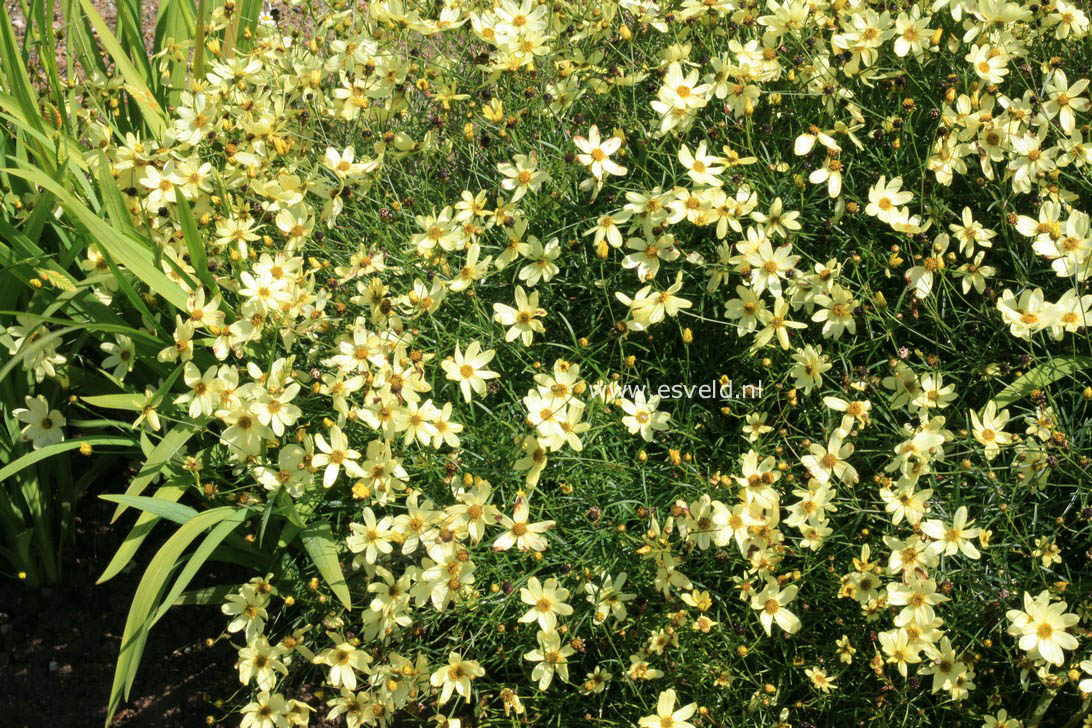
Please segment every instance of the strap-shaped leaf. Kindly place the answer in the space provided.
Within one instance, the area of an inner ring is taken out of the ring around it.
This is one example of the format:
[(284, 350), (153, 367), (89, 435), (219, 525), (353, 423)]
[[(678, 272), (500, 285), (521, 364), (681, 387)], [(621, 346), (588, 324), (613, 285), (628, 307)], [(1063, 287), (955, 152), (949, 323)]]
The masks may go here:
[(1027, 396), (1035, 389), (1044, 387), (1062, 378), (1092, 367), (1092, 357), (1086, 356), (1056, 356), (1050, 361), (1035, 367), (1020, 376), (994, 397), (992, 401), (998, 409), (1002, 408)]
[(174, 602), (175, 606), (186, 605), (195, 605), (202, 606), (217, 605), (223, 603), (226, 597), (230, 594), (238, 590), (238, 585), (221, 585), (185, 592), (179, 595)]
[(27, 169), (5, 168), (0, 172), (25, 179), (53, 193), (66, 211), (80, 222), (102, 248), (119, 264), (136, 276), (155, 293), (182, 311), (186, 310), (187, 293), (156, 267), (150, 250), (139, 242), (117, 230), (83, 204), (68, 190), (38, 169)]
[(83, 10), (99, 37), (99, 41), (115, 62), (116, 67), (126, 82), (126, 91), (134, 98), (141, 110), (145, 122), (155, 137), (162, 140), (167, 126), (166, 115), (149, 88), (145, 80), (129, 58), (122, 47), (90, 0), (80, 0)]
[[(7, 9), (7, 5), (0, 6), (0, 67), (5, 89), (11, 91), (25, 121), (37, 132), (44, 133), (45, 129), (40, 116), (37, 94), (22, 59), (14, 33), (14, 26)], [(39, 144), (39, 155), (45, 157), (44, 151), (48, 146)]]
[[(166, 433), (159, 443), (155, 446), (137, 475), (130, 484), (126, 491), (125, 496), (138, 496), (152, 481), (175, 455), (196, 433), (198, 428), (194, 426), (182, 423)], [(118, 499), (119, 506), (110, 520), (114, 522), (125, 510), (127, 503)]]
[(238, 509), (215, 526), (191, 555), (169, 591), (162, 601), (150, 623), (149, 628), (162, 618), (189, 584), (200, 568), (209, 558), (224, 539), (228, 537), (236, 527), (240, 525), (246, 517), (249, 512), (245, 509)]
[(350, 594), (339, 563), (337, 546), (332, 536), (331, 527), (328, 522), (323, 521), (315, 524), (311, 524), (301, 531), (300, 537), (305, 549), (323, 577), (334, 593), (347, 609), (351, 609)]
[(123, 495), (119, 494), (106, 494), (99, 496), (102, 500), (118, 503), (124, 507), (132, 507), (144, 512), (181, 524), (187, 522), (199, 512), (191, 507), (155, 497)]
[(93, 447), (113, 445), (135, 447), (137, 443), (133, 440), (128, 438), (108, 436), (94, 436), (65, 441), (34, 450), (22, 456), (0, 469), (0, 483), (27, 467), (57, 454), (79, 448), (85, 445)]
[(130, 411), (139, 411), (143, 408), (145, 399), (142, 394), (132, 393), (118, 393), (116, 394), (96, 395), (80, 397), (80, 400), (89, 405), (109, 409), (114, 409)]
[(175, 187), (176, 209), (178, 213), (184, 238), (190, 257), (190, 262), (196, 271), (199, 279), (210, 292), (216, 292), (218, 287), (209, 270), (205, 247), (188, 202), (182, 194), (180, 187)]
[(109, 725), (123, 698), (128, 699), (147, 638), (152, 615), (164, 591), (167, 580), (182, 555), (191, 542), (211, 527), (237, 513), (237, 509), (229, 507), (219, 507), (197, 514), (181, 526), (164, 544), (150, 562), (136, 590), (123, 632), (119, 654), (109, 700), (105, 725)]
[[(138, 517), (133, 527), (115, 553), (110, 562), (96, 582), (100, 584), (112, 579), (130, 562), (147, 536), (157, 523), (161, 520), (161, 516), (145, 509)], [(184, 492), (183, 488), (173, 485), (165, 485), (156, 490), (153, 500), (175, 504)]]

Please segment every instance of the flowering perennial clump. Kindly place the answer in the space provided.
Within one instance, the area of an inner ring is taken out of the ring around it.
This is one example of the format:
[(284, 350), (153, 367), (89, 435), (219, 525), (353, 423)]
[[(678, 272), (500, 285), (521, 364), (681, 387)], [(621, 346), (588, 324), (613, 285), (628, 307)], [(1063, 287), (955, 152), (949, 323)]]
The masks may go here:
[[(200, 32), (152, 52), (145, 81), (127, 54), (69, 79), (63, 115), (43, 94), (62, 83), (49, 63), (4, 72), (41, 109), (4, 120), (19, 145), (5, 145), (4, 252), (22, 308), (0, 313), (13, 384), (3, 397), (13, 474), (79, 444), (83, 458), (106, 446), (140, 460), (118, 510), (141, 509), (134, 546), (148, 527), (178, 529), (150, 567), (129, 617), (111, 711), (120, 704), (147, 630), (172, 602), (219, 604), (237, 660), (219, 705), (245, 728), (303, 726), (324, 719), (349, 726), (622, 725), (668, 727), (849, 724), (1011, 726), (1089, 723), (1092, 561), (1092, 351), (1089, 347), (1092, 171), (1087, 10), (1069, 2), (672, 1), (294, 3), (248, 16), (243, 3), (201, 2)], [(254, 569), (255, 579), (223, 589), (201, 581), (209, 557)], [(757, 396), (679, 398), (674, 383), (709, 382)], [(168, 3), (164, 31), (182, 33)]]

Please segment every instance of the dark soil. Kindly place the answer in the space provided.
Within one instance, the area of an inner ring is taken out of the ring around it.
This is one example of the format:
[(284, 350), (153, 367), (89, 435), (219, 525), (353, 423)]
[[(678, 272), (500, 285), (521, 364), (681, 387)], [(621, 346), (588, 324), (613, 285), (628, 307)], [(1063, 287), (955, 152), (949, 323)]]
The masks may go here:
[[(103, 725), (119, 646), (130, 603), (145, 564), (168, 530), (165, 526), (154, 543), (156, 532), (145, 542), (133, 568), (101, 586), (93, 584), (133, 522), (131, 514), (110, 525), (114, 506), (88, 494), (80, 504), (75, 543), (64, 569), (62, 586), (30, 593), (9, 582), (0, 585), (0, 724), (7, 728), (92, 728)], [(225, 640), (207, 648), (206, 639), (221, 634), (226, 622), (214, 607), (175, 607), (152, 629), (129, 700), (120, 707), (111, 726), (179, 728), (208, 725), (207, 716), (223, 717), (211, 702), (228, 698), (240, 685), (233, 681), (234, 650)]]

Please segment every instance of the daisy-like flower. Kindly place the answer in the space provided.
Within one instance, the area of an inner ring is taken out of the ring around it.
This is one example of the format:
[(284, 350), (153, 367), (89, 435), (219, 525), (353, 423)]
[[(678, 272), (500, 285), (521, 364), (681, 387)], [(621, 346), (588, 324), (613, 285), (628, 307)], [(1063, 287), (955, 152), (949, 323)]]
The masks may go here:
[(999, 454), (1001, 447), (1011, 444), (1013, 439), (1011, 434), (1003, 431), (1010, 418), (1008, 410), (997, 412), (995, 403), (991, 400), (980, 414), (971, 409), (970, 413), (973, 435), (978, 442), (984, 446), (986, 459), (991, 460)]
[(581, 686), (582, 692), (586, 694), (598, 694), (604, 691), (608, 682), (614, 677), (611, 673), (605, 670), (601, 666), (597, 666), (594, 670), (588, 674)]
[(903, 627), (911, 623), (926, 625), (932, 622), (935, 616), (933, 606), (948, 601), (948, 597), (936, 591), (936, 582), (932, 579), (924, 578), (915, 573), (910, 576), (908, 584), (891, 582), (887, 586), (887, 598), (889, 604), (903, 607), (894, 620), (897, 627)]
[(327, 682), (335, 688), (342, 687), (349, 690), (355, 690), (357, 685), (357, 672), (368, 674), (372, 659), (366, 651), (359, 649), (347, 641), (343, 641), (335, 647), (327, 648), (312, 658), (313, 664), (326, 666), (330, 668), (327, 675)]
[(108, 354), (101, 365), (107, 370), (113, 369), (112, 373), (115, 378), (123, 380), (128, 373), (132, 371), (136, 361), (136, 355), (135, 346), (131, 338), (123, 334), (118, 334), (115, 342), (103, 342), (100, 346), (101, 350)]
[(544, 245), (534, 236), (528, 236), (528, 242), (519, 244), (519, 254), (531, 261), (521, 268), (518, 275), (519, 279), (531, 286), (535, 286), (540, 282), (549, 282), (560, 270), (555, 262), (560, 256), (560, 243), (556, 237), (552, 238)]
[(1033, 598), (1028, 592), (1024, 593), (1023, 610), (1008, 610), (1007, 617), (1010, 622), (1008, 633), (1019, 638), (1019, 647), (1028, 653), (1032, 660), (1042, 659), (1053, 665), (1060, 666), (1064, 663), (1065, 657), (1063, 650), (1075, 650), (1079, 645), (1078, 640), (1066, 630), (1078, 623), (1079, 615), (1065, 612), (1067, 605), (1065, 601), (1051, 602), (1049, 591), (1044, 590), (1037, 596)]
[(1047, 16), (1046, 26), (1055, 28), (1054, 36), (1058, 39), (1065, 39), (1072, 35), (1076, 38), (1082, 38), (1087, 34), (1090, 24), (1089, 18), (1079, 5), (1058, 0), (1054, 5), (1054, 11)]
[(547, 690), (556, 673), (564, 682), (569, 682), (569, 673), (567, 658), (576, 652), (569, 644), (562, 645), (560, 635), (554, 630), (544, 631), (540, 630), (537, 636), (538, 648), (530, 651), (524, 655), (524, 659), (537, 663), (532, 673), (532, 680), (536, 680), (540, 691)]
[(890, 223), (897, 208), (907, 204), (913, 199), (913, 193), (902, 189), (902, 177), (895, 177), (888, 181), (885, 176), (881, 176), (877, 182), (870, 188), (868, 195), (869, 201), (865, 208), (865, 213), (876, 217), (886, 223)]
[(827, 484), (833, 477), (849, 485), (857, 484), (859, 477), (857, 471), (847, 461), (854, 451), (853, 443), (843, 441), (843, 434), (839, 431), (832, 435), (826, 447), (814, 442), (809, 448), (810, 454), (802, 457), (801, 461), (812, 476), (821, 484)]
[(493, 261), (491, 257), (481, 260), (481, 246), (475, 243), (470, 245), (467, 253), (465, 262), (449, 285), (449, 289), (454, 292), (458, 292), (466, 290), (472, 286), (474, 282), (483, 277)]
[(61, 442), (65, 438), (63, 428), (66, 423), (66, 419), (59, 411), (50, 409), (48, 402), (44, 396), (40, 395), (33, 397), (27, 395), (24, 400), (27, 408), (16, 408), (12, 413), (19, 421), (25, 423), (20, 434), (20, 439), (25, 442), (31, 442), (33, 448), (37, 449)]
[(278, 438), (282, 436), (287, 428), (292, 426), (302, 414), (302, 410), (292, 402), (301, 389), (299, 383), (293, 382), (286, 387), (275, 391), (263, 390), (253, 405), (253, 410), (259, 422), (264, 426), (268, 426)]
[(921, 662), (920, 649), (916, 644), (911, 644), (906, 629), (896, 629), (882, 632), (878, 634), (882, 649), (887, 658), (887, 662), (895, 665), (903, 677), (907, 676), (909, 664), (916, 664)]
[(661, 322), (666, 317), (675, 317), (683, 309), (687, 309), (692, 306), (692, 302), (675, 294), (681, 290), (683, 283), (683, 273), (680, 269), (676, 276), (675, 282), (666, 289), (655, 291), (650, 287), (645, 287), (635, 295), (631, 308), (635, 319), (644, 327)]
[(954, 384), (944, 385), (943, 374), (928, 372), (921, 377), (921, 392), (911, 401), (911, 405), (921, 410), (938, 409), (945, 409), (957, 396)]
[(240, 728), (287, 728), (289, 706), (282, 694), (263, 691), (256, 695), (255, 699), (242, 708), (241, 713)]
[(784, 211), (782, 197), (776, 197), (770, 207), (768, 212), (764, 213), (757, 210), (751, 213), (751, 218), (764, 227), (768, 236), (776, 235), (787, 239), (789, 231), (799, 231), (802, 226), (797, 220), (801, 212), (795, 210)]
[(699, 69), (690, 69), (689, 73), (684, 74), (681, 63), (674, 61), (669, 65), (662, 82), (657, 98), (676, 109), (693, 109), (703, 107), (707, 102), (706, 95), (712, 87), (708, 84), (699, 84), (700, 73)]
[(516, 286), (515, 293), (516, 308), (500, 303), (494, 303), (494, 319), (499, 325), (508, 327), (505, 340), (509, 342), (520, 339), (524, 346), (530, 346), (535, 333), (545, 333), (544, 325), (539, 319), (545, 316), (547, 312), (539, 306), (539, 293), (533, 290), (529, 297), (521, 286)]
[(604, 623), (610, 616), (619, 621), (626, 619), (628, 613), (625, 604), (636, 598), (637, 594), (625, 593), (622, 590), (627, 578), (627, 574), (622, 572), (612, 579), (609, 574), (604, 574), (601, 584), (597, 585), (592, 582), (586, 583), (584, 587), (587, 601), (594, 606), (594, 620), (598, 623)]
[(482, 351), (480, 343), (474, 339), (467, 347), (465, 353), (460, 350), (460, 346), (457, 341), (454, 355), (449, 359), (444, 360), (441, 364), (448, 380), (457, 382), (464, 399), (467, 403), (471, 402), (473, 393), (483, 397), (487, 392), (487, 386), (486, 381), (499, 377), (498, 373), (484, 368), (491, 362), (495, 355), (495, 351), (491, 349)]
[(477, 543), (483, 538), (486, 526), (494, 524), (499, 516), (499, 512), (490, 502), (492, 495), (492, 487), (484, 481), (471, 490), (462, 490), (457, 494), (458, 503), (448, 508), (447, 512), (452, 519), (450, 525), (452, 529), (458, 532), (464, 529), (470, 536), (473, 542)]
[(630, 238), (626, 243), (626, 247), (634, 252), (627, 255), (622, 262), (622, 266), (627, 269), (636, 269), (640, 281), (648, 281), (655, 277), (660, 267), (660, 261), (673, 261), (679, 258), (680, 252), (676, 245), (676, 239), (674, 235), (669, 233), (657, 237), (647, 230), (645, 236)]
[(829, 676), (825, 670), (818, 667), (805, 669), (805, 673), (815, 687), (822, 692), (826, 693), (838, 688), (835, 684), (835, 678)]
[(263, 631), (268, 615), (266, 608), (270, 599), (266, 593), (257, 589), (252, 584), (246, 584), (238, 592), (230, 594), (226, 597), (226, 603), (221, 606), (221, 611), (226, 615), (232, 618), (227, 627), (229, 633), (243, 632), (248, 643), (253, 642)]
[(741, 337), (745, 334), (756, 330), (761, 322), (767, 319), (769, 315), (765, 302), (753, 289), (743, 286), (736, 286), (736, 292), (739, 297), (731, 299), (727, 302), (725, 309), (725, 316), (735, 322), (737, 337)]
[(188, 413), (191, 418), (196, 418), (200, 416), (210, 417), (219, 401), (220, 387), (220, 381), (218, 377), (218, 369), (216, 365), (210, 366), (203, 375), (197, 366), (190, 362), (186, 362), (183, 371), (183, 378), (190, 391), (183, 394), (174, 400), (175, 405), (189, 403)]
[(674, 129), (687, 130), (696, 118), (695, 111), (709, 102), (707, 94), (713, 89), (709, 84), (699, 84), (700, 71), (692, 68), (689, 73), (684, 74), (681, 64), (677, 61), (672, 61), (665, 74), (656, 99), (651, 102), (651, 107), (661, 117), (660, 134), (666, 134)]
[(744, 424), (741, 429), (747, 436), (749, 442), (754, 443), (763, 435), (773, 431), (773, 427), (766, 424), (768, 416), (766, 412), (749, 412), (746, 417)]
[(390, 542), (395, 537), (391, 529), (393, 521), (389, 515), (378, 520), (371, 507), (364, 507), (363, 514), (364, 524), (349, 523), (350, 534), (345, 541), (351, 553), (364, 554), (364, 561), (368, 564), (374, 564), (380, 555), (390, 554), (393, 548)]
[(720, 174), (724, 172), (723, 160), (715, 155), (708, 154), (704, 139), (693, 153), (686, 144), (681, 145), (678, 152), (678, 160), (686, 170), (689, 177), (697, 184), (716, 187), (721, 185)]
[(935, 540), (931, 547), (935, 553), (951, 556), (960, 553), (972, 559), (980, 559), (980, 553), (974, 545), (972, 540), (979, 536), (981, 529), (972, 527), (974, 521), (967, 522), (968, 510), (965, 506), (960, 506), (954, 515), (952, 523), (948, 525), (937, 519), (931, 519), (921, 524), (921, 529), (926, 535)]
[(373, 170), (378, 166), (373, 163), (363, 163), (355, 160), (355, 148), (350, 146), (340, 151), (328, 146), (323, 160), (327, 168), (331, 170), (340, 180), (344, 180), (356, 177)]
[(1046, 145), (1046, 136), (1050, 126), (1044, 123), (1035, 135), (1026, 131), (1023, 135), (1012, 137), (1011, 144), (1014, 154), (1010, 155), (1008, 169), (1012, 171), (1012, 186), (1014, 191), (1021, 193), (1030, 193), (1033, 183), (1037, 184), (1041, 175), (1048, 174), (1056, 169), (1055, 157), (1060, 147)]
[(919, 523), (925, 512), (928, 500), (933, 493), (932, 489), (917, 490), (912, 482), (907, 482), (893, 490), (884, 488), (880, 492), (881, 497), (885, 502), (885, 510), (891, 514), (891, 520), (894, 525), (898, 525), (904, 519), (911, 524)]
[[(1092, 694), (1092, 678), (1085, 678), (1079, 682), (1078, 689), (1085, 694)], [(1081, 670), (1087, 675), (1092, 676), (1092, 659), (1081, 661), (1080, 666)]]
[(580, 136), (574, 137), (574, 143), (581, 152), (577, 155), (577, 160), (588, 168), (591, 175), (598, 183), (602, 183), (605, 175), (612, 175), (621, 176), (626, 174), (627, 169), (610, 159), (610, 156), (619, 150), (622, 140), (616, 136), (612, 136), (606, 139), (601, 139), (598, 127), (594, 125), (590, 127), (588, 137)]
[(975, 43), (965, 57), (966, 62), (970, 63), (975, 73), (980, 79), (992, 84), (1000, 84), (1008, 73), (1007, 65), (1010, 57), (1001, 49), (987, 44), (979, 45)]
[(933, 31), (928, 27), (931, 16), (922, 17), (920, 7), (915, 5), (911, 9), (910, 15), (904, 12), (900, 13), (896, 20), (894, 50), (897, 56), (901, 58), (909, 54), (918, 59), (924, 53)]
[(751, 285), (755, 294), (760, 294), (769, 289), (774, 296), (780, 297), (782, 293), (781, 280), (786, 277), (799, 261), (801, 256), (792, 255), (792, 245), (787, 243), (774, 249), (768, 239), (764, 239), (755, 251), (746, 256), (746, 262), (751, 268)]
[(422, 403), (408, 402), (400, 409), (396, 411), (394, 416), (396, 429), (404, 431), (404, 445), (407, 447), (415, 441), (423, 446), (430, 446), (440, 433), (435, 424), (441, 414), (441, 410), (435, 407), (431, 399)]
[(310, 469), (303, 464), (306, 453), (303, 447), (293, 444), (289, 444), (282, 447), (278, 454), (277, 467), (261, 466), (254, 469), (253, 474), (256, 480), (267, 490), (276, 491), (283, 487), (290, 497), (298, 498), (313, 481)]
[(251, 402), (244, 402), (240, 400), (230, 410), (220, 410), (215, 414), (229, 426), (222, 434), (221, 438), (224, 442), (244, 455), (255, 456), (260, 453), (263, 440), (270, 432), (268, 428), (260, 423), (253, 411)]
[(837, 198), (840, 194), (842, 186), (842, 179), (843, 165), (836, 153), (829, 152), (824, 164), (814, 170), (809, 174), (808, 181), (814, 184), (826, 184), (829, 197), (833, 199)]
[(775, 467), (776, 459), (772, 456), (768, 456), (760, 460), (760, 455), (752, 449), (745, 454), (740, 462), (741, 474), (733, 477), (741, 489), (740, 496), (744, 503), (756, 505), (761, 508), (772, 508), (776, 506), (778, 496), (772, 485), (780, 479), (781, 473)]
[(647, 442), (651, 441), (653, 432), (666, 430), (670, 419), (670, 413), (656, 411), (660, 401), (660, 397), (655, 395), (646, 400), (644, 392), (639, 390), (635, 393), (633, 401), (622, 399), (621, 406), (625, 414), (621, 421), (627, 428), (630, 434), (639, 434)]
[(952, 273), (961, 280), (961, 287), (964, 295), (968, 294), (972, 287), (980, 294), (984, 293), (986, 286), (987, 280), (995, 275), (996, 269), (991, 266), (982, 265), (985, 255), (985, 251), (978, 251), (973, 260), (963, 264)]
[(808, 344), (803, 349), (796, 352), (791, 356), (796, 363), (789, 372), (794, 378), (794, 387), (802, 389), (804, 394), (808, 394), (822, 382), (822, 375), (833, 366), (822, 352), (822, 348)]
[(537, 157), (534, 153), (530, 155), (518, 154), (514, 155), (513, 162), (506, 162), (498, 163), (497, 170), (506, 177), (501, 181), (502, 189), (513, 191), (511, 202), (518, 202), (528, 191), (537, 193), (545, 181), (549, 178), (548, 173), (537, 168)]
[(1001, 709), (994, 715), (988, 715), (984, 716), (984, 722), (982, 728), (1021, 728), (1022, 724), (1019, 720), (1010, 717), (1005, 709)]
[(541, 630), (548, 633), (554, 631), (557, 626), (557, 616), (567, 616), (572, 614), (573, 610), (571, 606), (565, 602), (569, 595), (569, 590), (559, 586), (557, 579), (552, 577), (547, 579), (544, 584), (539, 581), (537, 577), (530, 577), (526, 587), (520, 589), (520, 597), (522, 602), (531, 606), (519, 621), (523, 623), (538, 622)]
[(430, 677), (430, 684), (441, 689), (441, 694), (438, 700), (439, 705), (446, 703), (451, 697), (455, 693), (464, 698), (467, 703), (471, 702), (471, 681), (485, 675), (485, 671), (476, 661), (463, 659), (461, 654), (453, 651), (449, 655), (449, 663), (438, 668)]
[(544, 533), (556, 524), (553, 520), (531, 523), (529, 519), (529, 503), (525, 496), (517, 499), (512, 517), (501, 515), (498, 525), (505, 530), (493, 543), (493, 551), (501, 551), (509, 549), (514, 546), (521, 551), (533, 551), (540, 552), (546, 550), (548, 543)]
[(548, 457), (548, 450), (546, 445), (533, 435), (527, 435), (521, 444), (522, 457), (513, 464), (513, 468), (518, 472), (526, 471), (525, 484), (528, 488), (535, 488), (547, 463)]
[(1066, 134), (1072, 133), (1076, 125), (1075, 112), (1082, 112), (1088, 110), (1090, 103), (1088, 99), (1081, 97), (1089, 84), (1089, 79), (1081, 79), (1070, 85), (1064, 71), (1060, 69), (1056, 69), (1045, 89), (1048, 100), (1042, 107), (1048, 118), (1053, 118), (1057, 116), (1059, 124)]
[(343, 466), (350, 477), (363, 477), (365, 473), (358, 463), (360, 452), (350, 448), (348, 439), (340, 427), (335, 424), (329, 429), (329, 441), (321, 433), (315, 434), (315, 444), (320, 452), (315, 454), (312, 459), (312, 466), (319, 469), (325, 468), (323, 478), (323, 486), (328, 489), (334, 484)]
[(627, 670), (627, 675), (630, 680), (650, 680), (657, 679), (663, 676), (663, 671), (652, 667), (647, 661), (645, 653), (643, 652), (630, 655), (630, 666)]
[(904, 275), (908, 287), (912, 288), (916, 297), (920, 299), (927, 298), (932, 291), (935, 279), (939, 272), (945, 268), (943, 253), (947, 250), (950, 240), (948, 233), (941, 233), (934, 240), (928, 255), (923, 258), (920, 264), (913, 267)]
[(676, 700), (676, 691), (671, 688), (660, 693), (658, 700), (656, 714), (643, 717), (638, 721), (639, 728), (695, 728), (688, 720), (697, 710), (697, 703), (693, 702), (676, 710), (675, 706)]
[(846, 664), (852, 664), (853, 656), (856, 652), (856, 648), (852, 644), (848, 635), (844, 635), (836, 641), (836, 647), (838, 648), (839, 660)]
[(965, 206), (961, 213), (961, 224), (950, 224), (949, 229), (954, 237), (960, 241), (960, 252), (966, 256), (972, 255), (976, 245), (986, 248), (992, 248), (992, 239), (996, 236), (996, 232), (984, 227), (974, 219), (973, 213), (970, 207)]
[(753, 348), (758, 349), (768, 344), (776, 336), (778, 342), (783, 350), (790, 349), (789, 334), (790, 329), (804, 329), (808, 326), (802, 322), (793, 321), (789, 319), (789, 304), (782, 297), (776, 297), (772, 310), (765, 312), (761, 320), (765, 327), (758, 331), (753, 342)]
[(835, 411), (845, 413), (845, 415), (853, 418), (862, 425), (867, 425), (870, 421), (870, 415), (872, 404), (870, 400), (857, 400), (849, 401), (836, 397), (828, 396), (823, 398), (824, 405)]
[(751, 607), (759, 612), (759, 619), (768, 637), (772, 634), (772, 625), (776, 623), (781, 629), (790, 634), (797, 632), (802, 627), (799, 618), (784, 606), (790, 602), (797, 596), (798, 588), (794, 583), (781, 590), (776, 579), (767, 578), (766, 585), (762, 591), (753, 595), (751, 599)]
[(1018, 338), (1028, 339), (1033, 334), (1055, 324), (1058, 318), (1058, 312), (1055, 305), (1045, 300), (1042, 289), (1024, 290), (1018, 299), (1010, 289), (1004, 290), (997, 304), (997, 309), (1010, 327), (1010, 334)]
[(610, 214), (602, 215), (598, 217), (594, 226), (585, 231), (583, 235), (593, 235), (593, 242), (597, 247), (597, 252), (604, 258), (608, 249), (604, 246), (608, 243), (611, 247), (620, 248), (623, 243), (623, 236), (620, 225), (629, 220), (631, 214), (628, 210), (624, 209)]
[(804, 156), (810, 153), (817, 141), (830, 152), (839, 153), (841, 148), (830, 134), (835, 133), (824, 131), (815, 126), (811, 126), (808, 131), (799, 135), (794, 142), (794, 154), (798, 156)]

